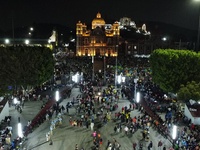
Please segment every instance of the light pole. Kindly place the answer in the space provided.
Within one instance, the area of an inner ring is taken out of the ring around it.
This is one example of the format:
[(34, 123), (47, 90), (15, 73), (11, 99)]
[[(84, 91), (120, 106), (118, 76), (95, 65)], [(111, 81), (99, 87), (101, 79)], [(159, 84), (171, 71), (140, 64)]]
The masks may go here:
[(92, 56), (92, 81), (94, 81), (94, 40), (93, 38), (92, 44), (93, 48), (92, 46), (93, 49)]
[(106, 54), (104, 52), (104, 83), (102, 84), (106, 84), (106, 55), (105, 57)]
[(60, 98), (58, 89), (55, 94), (55, 98), (56, 102), (58, 102)]
[(118, 58), (117, 59), (118, 55), (118, 45), (116, 45), (116, 61), (115, 68), (116, 66), (115, 73), (115, 89), (117, 85), (117, 70), (118, 66), (117, 68)]
[(173, 145), (173, 149), (175, 146), (175, 142), (177, 135), (177, 126), (175, 125), (173, 125), (172, 132)]
[[(199, 50), (199, 46), (200, 34), (200, 4), (198, 6), (198, 16), (199, 14), (198, 19), (198, 32), (197, 39), (197, 43), (195, 49), (196, 47), (196, 52), (200, 51)], [(193, 0), (199, 2), (200, 3), (200, 0)]]
[(199, 20), (198, 27), (198, 31), (197, 44), (196, 52), (200, 51), (199, 50), (199, 46), (200, 34), (200, 4), (199, 6), (199, 10), (198, 8), (199, 14)]
[(9, 44), (10, 42), (10, 40), (9, 39), (5, 39), (5, 44)]
[(137, 93), (136, 90), (137, 92), (136, 86), (137, 88), (137, 84), (138, 78), (135, 78), (134, 81), (135, 86), (134, 91), (134, 101), (137, 102), (136, 100), (137, 96), (136, 98), (137, 95)]
[(140, 101), (140, 92), (137, 92), (136, 95), (136, 103), (139, 103)]
[(23, 136), (22, 125), (19, 121), (18, 124), (18, 137), (23, 138)]

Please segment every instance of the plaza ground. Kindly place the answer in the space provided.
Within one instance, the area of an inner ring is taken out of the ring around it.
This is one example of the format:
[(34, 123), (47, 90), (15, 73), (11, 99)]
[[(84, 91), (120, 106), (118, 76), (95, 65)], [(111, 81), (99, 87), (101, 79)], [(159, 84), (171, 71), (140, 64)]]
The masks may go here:
[[(75, 111), (74, 107), (69, 109), (69, 114), (63, 114), (63, 120), (62, 125), (57, 126), (53, 131), (53, 135), (51, 137), (53, 143), (51, 146), (49, 141), (46, 141), (46, 133), (50, 131), (50, 121), (46, 121), (43, 123), (27, 136), (27, 140), (23, 143), (22, 148), (29, 150), (35, 149), (33, 150), (50, 150), (48, 149), (57, 150), (74, 150), (77, 143), (79, 148), (83, 148), (82, 147), (86, 150), (90, 150), (93, 146), (93, 139), (91, 135), (92, 131), (88, 128), (82, 127), (76, 127), (69, 125), (69, 117), (75, 116)], [(99, 131), (103, 140), (102, 150), (104, 150), (107, 144), (108, 139), (112, 142), (114, 138), (119, 142), (121, 146), (120, 150), (132, 150), (132, 143), (134, 142), (138, 143), (142, 138), (142, 130), (140, 129), (135, 132), (135, 133), (127, 135), (122, 131), (122, 133), (114, 133), (114, 128), (115, 122), (111, 120), (107, 124), (100, 128), (95, 128), (95, 130)], [(20, 117), (21, 123), (25, 125), (27, 124), (28, 120), (32, 120), (37, 114), (40, 110), (43, 102), (41, 101), (30, 101), (26, 102), (22, 113), (17, 112), (12, 106), (10, 109), (10, 113), (12, 117), (11, 124), (14, 124), (13, 129), (13, 137), (17, 137), (17, 127), (18, 117)], [(160, 139), (163, 143), (164, 146), (165, 144), (168, 150), (171, 146), (171, 143), (156, 131), (150, 128), (150, 133), (149, 140), (142, 141), (144, 149), (146, 149), (150, 141), (154, 142), (153, 143), (153, 150), (157, 150), (157, 144)], [(65, 105), (80, 93), (79, 88), (73, 88), (70, 98), (64, 99), (60, 105)], [(119, 106), (117, 111), (120, 111), (123, 106), (129, 106), (130, 102), (126, 99), (120, 99), (118, 104)], [(131, 111), (131, 117), (140, 115), (142, 116), (138, 110)]]

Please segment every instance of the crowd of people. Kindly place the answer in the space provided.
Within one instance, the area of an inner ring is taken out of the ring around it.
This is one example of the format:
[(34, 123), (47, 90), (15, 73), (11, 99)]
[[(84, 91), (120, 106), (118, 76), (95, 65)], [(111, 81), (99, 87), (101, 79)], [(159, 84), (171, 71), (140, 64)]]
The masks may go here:
[[(73, 59), (73, 62), (69, 59), (67, 63), (63, 67), (65, 73), (76, 72), (83, 72), (86, 83), (79, 85), (82, 97), (78, 99), (74, 98), (64, 106), (57, 103), (45, 103), (39, 115), (32, 120), (24, 134), (27, 135), (33, 128), (47, 120), (51, 120), (50, 131), (46, 136), (46, 137), (49, 142), (51, 135), (57, 124), (61, 124), (63, 119), (62, 114), (69, 114), (70, 108), (74, 108), (76, 113), (74, 116), (69, 116), (69, 125), (75, 128), (84, 127), (92, 131), (91, 138), (93, 142), (93, 149), (101, 149), (104, 141), (106, 142), (99, 130), (102, 127), (107, 125), (109, 121), (114, 121), (113, 132), (115, 134), (122, 133), (126, 136), (133, 135), (139, 128), (142, 132), (142, 140), (148, 142), (148, 150), (152, 149), (153, 145), (157, 145), (149, 140), (149, 128), (152, 127), (165, 137), (171, 140), (171, 126), (181, 120), (186, 121), (184, 115), (178, 118), (179, 114), (178, 108), (173, 105), (172, 101), (166, 101), (163, 93), (152, 81), (147, 69), (138, 66), (132, 69), (132, 77), (124, 83), (120, 90), (111, 85), (107, 85), (106, 88), (102, 89), (102, 82), (97, 82), (96, 87), (91, 81), (91, 65), (88, 59), (83, 59), (83, 63), (80, 65), (79, 59)], [(199, 128), (190, 122), (188, 125), (180, 125), (176, 140), (171, 142), (173, 142), (177, 150), (180, 148), (185, 149), (192, 150), (197, 146), (200, 139), (199, 134)], [(139, 104), (133, 101), (135, 84), (134, 80), (135, 76), (139, 79), (137, 83), (137, 91), (142, 92), (142, 98)], [(106, 150), (119, 149), (121, 148), (121, 144), (114, 138), (107, 141)], [(130, 100), (130, 104), (119, 109), (118, 103), (120, 98), (126, 98)], [(133, 141), (132, 149), (143, 149), (142, 141), (138, 142)], [(65, 90), (60, 94), (64, 97), (70, 98), (71, 90)], [(158, 148), (160, 150), (166, 150), (166, 146), (161, 144), (163, 142), (159, 141)], [(74, 146), (76, 150), (84, 150), (84, 146), (79, 146), (78, 144)], [(131, 112), (136, 109), (140, 111), (140, 115), (133, 115)], [(107, 75), (110, 76), (111, 71), (107, 70)], [(101, 81), (96, 75), (95, 77), (96, 81)], [(162, 114), (166, 115), (164, 119), (161, 116)], [(52, 118), (55, 112), (56, 117)], [(125, 75), (126, 70), (122, 71)]]

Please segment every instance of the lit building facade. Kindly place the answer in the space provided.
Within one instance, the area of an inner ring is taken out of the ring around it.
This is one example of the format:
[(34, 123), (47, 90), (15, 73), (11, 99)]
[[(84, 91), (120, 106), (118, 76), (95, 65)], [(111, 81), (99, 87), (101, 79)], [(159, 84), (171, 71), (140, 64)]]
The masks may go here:
[(119, 24), (118, 22), (114, 22), (111, 26), (111, 24), (106, 24), (106, 23), (102, 17), (101, 19), (101, 14), (99, 13), (97, 13), (96, 18), (93, 19), (91, 29), (89, 30), (85, 24), (80, 21), (76, 24), (76, 56), (97, 56), (95, 57), (101, 56), (116, 57), (118, 54), (118, 49), (120, 33)]

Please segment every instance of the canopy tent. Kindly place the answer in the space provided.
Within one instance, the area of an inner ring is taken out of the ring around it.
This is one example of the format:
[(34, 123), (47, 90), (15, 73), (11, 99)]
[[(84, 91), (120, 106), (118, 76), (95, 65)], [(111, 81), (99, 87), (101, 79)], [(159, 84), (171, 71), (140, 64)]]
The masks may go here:
[(187, 118), (188, 116), (188, 119), (191, 119), (191, 123), (193, 123), (195, 125), (200, 125), (200, 104), (194, 101), (195, 100), (190, 100), (190, 102), (186, 104), (185, 105), (184, 114)]

